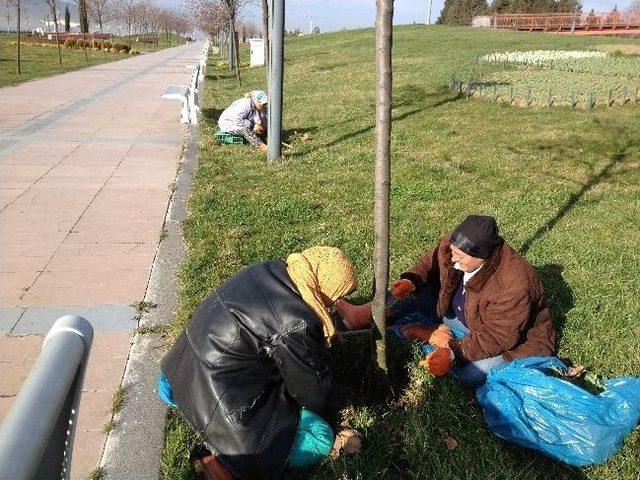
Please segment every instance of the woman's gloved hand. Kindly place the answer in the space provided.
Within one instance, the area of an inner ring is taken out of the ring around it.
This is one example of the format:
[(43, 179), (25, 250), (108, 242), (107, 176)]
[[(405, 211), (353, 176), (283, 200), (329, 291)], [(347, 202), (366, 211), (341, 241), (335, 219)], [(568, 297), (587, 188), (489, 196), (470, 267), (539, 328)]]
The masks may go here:
[(415, 286), (411, 280), (405, 279), (400, 279), (393, 282), (391, 292), (392, 296), (399, 300), (406, 300), (409, 294), (415, 290)]
[(435, 376), (442, 376), (447, 374), (450, 370), (452, 366), (452, 351), (448, 348), (438, 348), (424, 358), (419, 364), (421, 366), (431, 374)]
[(448, 343), (453, 337), (451, 330), (448, 326), (443, 324), (432, 326), (427, 326), (420, 324), (412, 324), (401, 328), (401, 332), (404, 337), (408, 339), (413, 339), (425, 343), (429, 343), (440, 348), (448, 348)]
[(429, 343), (431, 337), (437, 328), (437, 326), (428, 326), (421, 324), (411, 324), (405, 326), (401, 328), (401, 332), (404, 337), (408, 339), (416, 340), (425, 343)]

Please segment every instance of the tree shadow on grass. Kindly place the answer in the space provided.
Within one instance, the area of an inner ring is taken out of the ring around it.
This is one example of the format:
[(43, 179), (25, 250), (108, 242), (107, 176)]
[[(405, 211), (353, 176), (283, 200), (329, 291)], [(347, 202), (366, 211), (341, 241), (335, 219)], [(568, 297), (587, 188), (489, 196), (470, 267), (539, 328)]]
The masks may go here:
[(318, 131), (317, 127), (310, 127), (306, 128), (292, 128), (286, 129), (281, 132), (281, 140), (287, 143), (291, 143), (300, 138), (304, 137), (305, 134), (312, 134)]
[(225, 73), (213, 73), (205, 74), (205, 79), (214, 81), (235, 78), (235, 74), (232, 72), (229, 72)]
[(548, 264), (541, 267), (536, 268), (538, 274), (544, 287), (546, 298), (557, 334), (556, 343), (560, 344), (565, 326), (567, 313), (575, 306), (575, 297), (573, 291), (564, 279), (562, 275), (563, 267), (557, 264)]
[[(404, 120), (422, 112), (428, 109), (434, 109), (450, 103), (464, 99), (464, 95), (458, 93), (451, 95), (451, 92), (445, 88), (439, 90), (431, 94), (426, 94), (423, 89), (409, 85), (400, 91), (399, 99), (397, 95), (393, 103), (393, 108), (405, 107), (423, 103), (430, 97), (441, 97), (447, 92), (447, 96), (433, 103), (424, 105), (410, 110), (401, 114), (392, 115), (392, 123)], [(330, 148), (343, 142), (371, 131), (375, 128), (375, 122), (355, 131), (344, 134), (325, 144), (316, 146), (299, 152), (293, 152), (290, 157), (303, 156), (318, 150)]]
[(554, 216), (550, 218), (542, 225), (525, 241), (520, 249), (520, 254), (525, 255), (535, 241), (539, 239), (555, 227), (560, 220), (571, 211), (584, 195), (596, 186), (610, 178), (615, 167), (625, 161), (631, 155), (631, 149), (634, 144), (633, 140), (629, 142), (612, 156), (607, 164), (597, 173), (593, 173), (589, 179), (585, 182), (579, 190), (570, 195), (569, 199), (560, 207)]
[[(371, 360), (372, 347), (371, 342), (371, 334), (369, 330), (364, 330), (344, 337), (338, 336), (330, 351), (330, 364), (336, 388), (336, 399), (333, 406), (336, 410), (345, 408), (349, 406), (379, 406), (398, 398), (407, 386), (409, 381), (407, 366), (414, 356), (411, 346), (407, 343), (398, 341), (389, 331), (387, 344), (388, 362), (388, 377), (384, 379)], [(386, 385), (379, 385), (382, 381)]]

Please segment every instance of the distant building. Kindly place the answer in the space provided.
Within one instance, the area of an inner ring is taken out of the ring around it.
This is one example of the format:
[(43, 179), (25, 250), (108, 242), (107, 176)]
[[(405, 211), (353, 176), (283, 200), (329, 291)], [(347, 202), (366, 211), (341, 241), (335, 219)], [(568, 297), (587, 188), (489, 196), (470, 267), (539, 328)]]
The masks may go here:
[[(55, 33), (55, 22), (52, 20), (46, 19), (48, 20), (39, 20), (42, 26), (37, 28), (36, 32), (44, 35), (50, 33)], [(80, 23), (70, 22), (70, 33), (80, 33)], [(58, 19), (58, 28), (59, 32), (64, 32), (65, 24), (63, 19)]]
[(486, 15), (480, 15), (482, 16), (477, 16), (472, 19), (472, 27), (478, 27), (491, 28), (492, 26), (492, 16)]

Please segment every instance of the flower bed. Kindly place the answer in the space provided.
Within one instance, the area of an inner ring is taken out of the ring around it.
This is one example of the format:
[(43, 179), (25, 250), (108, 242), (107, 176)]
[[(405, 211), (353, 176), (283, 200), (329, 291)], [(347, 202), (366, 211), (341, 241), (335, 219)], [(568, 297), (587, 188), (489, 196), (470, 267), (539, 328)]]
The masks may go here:
[(521, 106), (566, 106), (592, 108), (598, 105), (615, 106), (638, 101), (640, 83), (638, 77), (640, 64), (636, 55), (612, 55), (606, 52), (587, 50), (537, 50), (535, 51), (495, 52), (478, 57), (465, 79), (455, 74), (450, 80), (450, 87), (458, 90), (470, 97), (479, 97), (502, 101)]

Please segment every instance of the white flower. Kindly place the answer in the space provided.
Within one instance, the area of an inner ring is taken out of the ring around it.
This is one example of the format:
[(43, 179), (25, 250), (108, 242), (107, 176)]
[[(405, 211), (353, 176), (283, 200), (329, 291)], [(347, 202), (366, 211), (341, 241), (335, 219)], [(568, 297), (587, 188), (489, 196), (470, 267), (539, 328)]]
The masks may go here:
[(538, 50), (534, 51), (526, 51), (522, 52), (518, 51), (501, 53), (496, 52), (482, 56), (480, 59), (487, 62), (506, 62), (513, 63), (528, 64), (558, 60), (589, 58), (602, 58), (608, 56), (604, 52), (584, 50), (565, 51), (563, 50)]

